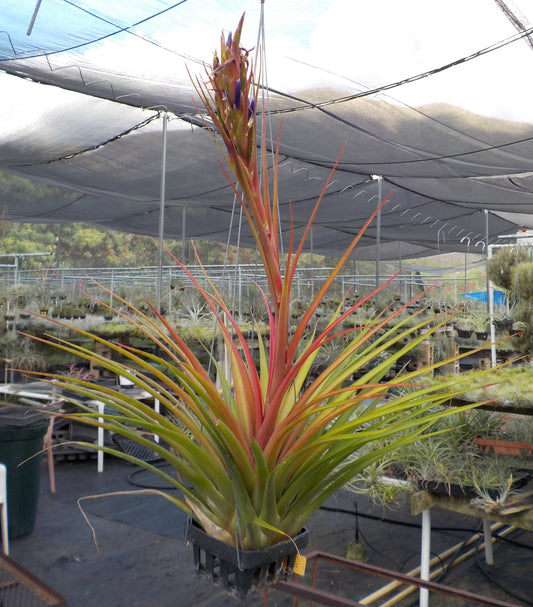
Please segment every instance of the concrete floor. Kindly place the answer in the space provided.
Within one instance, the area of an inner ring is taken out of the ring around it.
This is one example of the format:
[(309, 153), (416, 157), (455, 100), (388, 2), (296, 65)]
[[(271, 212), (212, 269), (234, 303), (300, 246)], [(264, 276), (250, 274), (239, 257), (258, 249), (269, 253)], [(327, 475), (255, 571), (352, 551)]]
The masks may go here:
[[(35, 528), (31, 534), (11, 541), (11, 557), (64, 596), (71, 607), (226, 607), (243, 605), (258, 607), (266, 605), (262, 596), (240, 602), (195, 574), (192, 559), (192, 548), (183, 541), (186, 516), (161, 497), (150, 494), (107, 496), (82, 500), (81, 506), (93, 529), (86, 522), (78, 504), (79, 497), (139, 490), (128, 479), (137, 469), (126, 463), (107, 457), (104, 472), (98, 474), (95, 460), (56, 462), (56, 494), (51, 494), (44, 462)], [(344, 556), (355, 534), (354, 499), (358, 500), (359, 541), (365, 544), (371, 564), (406, 573), (420, 563), (420, 517), (411, 516), (408, 502), (385, 512), (368, 502), (367, 498), (342, 491), (326, 505), (336, 511), (321, 510), (310, 521), (311, 544), (306, 551), (319, 550)], [(518, 605), (533, 605), (533, 539), (530, 532), (517, 530), (507, 537), (527, 547), (500, 541), (495, 546), (495, 565), (490, 568), (491, 581), (482, 571), (474, 556), (448, 571), (443, 583)], [(356, 602), (387, 582), (326, 564), (320, 566), (317, 587)], [(479, 520), (436, 508), (433, 512), (432, 553), (438, 553), (467, 539), (479, 526)], [(291, 607), (293, 598), (272, 588), (266, 604), (270, 607)], [(431, 594), (430, 607), (460, 607), (464, 602)], [(134, 474), (133, 481), (138, 484), (158, 483), (143, 472)], [(418, 596), (415, 592), (398, 604), (405, 606), (418, 604)], [(301, 599), (300, 606), (310, 605), (309, 601)], [(502, 588), (511, 590), (513, 597)]]

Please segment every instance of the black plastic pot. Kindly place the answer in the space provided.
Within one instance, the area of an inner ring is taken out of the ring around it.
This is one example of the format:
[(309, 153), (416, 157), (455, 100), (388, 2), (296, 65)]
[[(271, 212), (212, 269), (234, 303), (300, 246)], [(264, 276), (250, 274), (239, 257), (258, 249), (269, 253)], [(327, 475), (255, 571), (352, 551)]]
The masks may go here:
[[(438, 495), (443, 495), (451, 497), (465, 497), (470, 499), (480, 497), (480, 493), (472, 486), (436, 481), (426, 480), (419, 483), (419, 488), (430, 493)], [(513, 476), (513, 481), (511, 485), (511, 489), (515, 490), (525, 485), (528, 479), (528, 474), (523, 475), (518, 470)], [(498, 499), (501, 493), (501, 489), (489, 489), (486, 490), (487, 495), (493, 499)]]
[(43, 440), (49, 424), (49, 420), (47, 415), (29, 407), (13, 406), (0, 406), (0, 460), (7, 468), (7, 484), (9, 537), (14, 538), (23, 536), (32, 532), (34, 528), (38, 501), (42, 458)]
[(246, 599), (256, 590), (275, 583), (280, 579), (291, 577), (297, 551), (306, 547), (309, 542), (309, 533), (307, 529), (303, 529), (293, 540), (286, 540), (267, 547), (255, 550), (240, 550), (226, 544), (206, 534), (196, 523), (192, 522), (187, 531), (187, 538), (193, 544), (193, 553), (196, 572), (200, 575), (206, 575), (209, 580), (216, 585), (223, 587), (229, 593), (242, 600)]
[(509, 320), (505, 319), (507, 320), (494, 320), (493, 323), (497, 331), (507, 331), (512, 330), (513, 324), (513, 320)]

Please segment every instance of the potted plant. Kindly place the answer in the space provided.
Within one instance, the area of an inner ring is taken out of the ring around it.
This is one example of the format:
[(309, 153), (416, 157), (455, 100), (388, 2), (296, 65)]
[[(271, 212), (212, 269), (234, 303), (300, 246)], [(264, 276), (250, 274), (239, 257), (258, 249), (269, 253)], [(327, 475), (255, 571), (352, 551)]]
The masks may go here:
[[(233, 36), (223, 39), (206, 84), (194, 81), (209, 116), (208, 124), (236, 183), (235, 192), (254, 236), (269, 288), (260, 294), (267, 312), (267, 328), (256, 326), (253, 347), (223, 298), (210, 281), (201, 284), (178, 259), (174, 259), (215, 319), (226, 351), (223, 362), (210, 356), (211, 373), (201, 362), (172, 324), (147, 303), (147, 312), (117, 295), (108, 298), (117, 304), (105, 306), (157, 346), (150, 351), (107, 340), (75, 326), (69, 329), (115, 353), (113, 361), (86, 347), (57, 338), (36, 338), (127, 379), (160, 402), (160, 413), (132, 396), (129, 390), (120, 391), (80, 378), (48, 374), (56, 385), (106, 405), (105, 415), (89, 409), (65, 416), (109, 430), (152, 449), (171, 466), (175, 474), (106, 446), (101, 449), (143, 466), (181, 491), (182, 497), (163, 493), (168, 500), (192, 515), (191, 537), (195, 545), (196, 567), (242, 598), (257, 584), (273, 581), (306, 540), (305, 527), (310, 516), (353, 476), (400, 445), (415, 442), (428, 425), (449, 412), (433, 408), (457, 394), (453, 380), (441, 383), (438, 390), (425, 384), (424, 377), (441, 363), (390, 375), (397, 362), (447, 321), (447, 312), (430, 318), (414, 315), (418, 322), (401, 314), (418, 299), (378, 313), (369, 324), (342, 325), (394, 279), (347, 307), (342, 302), (327, 318), (315, 319), (333, 282), (378, 211), (371, 216), (297, 319), (292, 318), (293, 282), (311, 225), (330, 181), (326, 182), (300, 242), (291, 235), (283, 256), (278, 240), (277, 152), (272, 183), (268, 183), (267, 158), (258, 159), (256, 112), (259, 92), (246, 51), (240, 45), (242, 18)], [(320, 352), (338, 340), (343, 346), (316, 376), (310, 371)], [(405, 395), (400, 388), (406, 384), (418, 386)], [(251, 568), (241, 576), (245, 562)]]
[(30, 297), (31, 291), (28, 285), (19, 283), (14, 285), (13, 285), (6, 289), (6, 297), (5, 301), (6, 305), (4, 319), (10, 321), (15, 320), (18, 312), (25, 308)]
[(482, 310), (470, 307), (461, 314), (457, 323), (456, 329), (458, 337), (469, 338), (474, 331), (477, 339), (482, 340), (486, 340), (488, 336), (488, 328), (490, 321), (490, 317), (486, 310)]
[(475, 444), (479, 446), (483, 452), (490, 454), (516, 456), (524, 459), (533, 457), (533, 418), (529, 415), (523, 415), (515, 413), (498, 414), (499, 425), (490, 432), (480, 433), (474, 440)]
[(518, 471), (523, 467), (525, 452), (517, 453), (523, 459), (493, 457), (485, 446), (485, 441), (477, 438), (481, 435), (494, 437), (502, 432), (502, 418), (489, 411), (476, 409), (461, 412), (437, 421), (430, 429), (427, 437), (412, 445), (402, 446), (377, 466), (370, 466), (348, 486), (358, 492), (368, 493), (374, 500), (383, 502), (396, 501), (402, 494), (422, 489), (430, 493), (477, 500), (489, 496), (494, 499), (510, 488), (518, 489), (528, 478)]
[(460, 313), (456, 315), (454, 323), (454, 327), (458, 338), (463, 339), (468, 339), (472, 336), (473, 330), (472, 324), (468, 308), (464, 307)]

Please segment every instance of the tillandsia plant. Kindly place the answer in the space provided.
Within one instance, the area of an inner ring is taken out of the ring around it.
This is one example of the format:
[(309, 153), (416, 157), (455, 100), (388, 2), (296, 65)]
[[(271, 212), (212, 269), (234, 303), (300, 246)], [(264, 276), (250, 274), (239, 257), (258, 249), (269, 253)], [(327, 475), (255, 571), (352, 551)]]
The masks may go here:
[[(255, 82), (249, 54), (241, 46), (242, 18), (232, 37), (223, 38), (206, 83), (195, 78), (195, 85), (213, 126), (213, 137), (223, 152), (235, 184), (235, 191), (254, 235), (269, 285), (262, 295), (268, 310), (268, 327), (255, 330), (258, 359), (214, 283), (204, 288), (179, 260), (175, 259), (216, 317), (229, 359), (229, 371), (213, 358), (218, 378), (212, 377), (171, 324), (152, 307), (148, 314), (117, 295), (115, 314), (131, 324), (156, 346), (157, 355), (95, 336), (79, 328), (70, 329), (105, 345), (118, 360), (109, 360), (81, 346), (54, 338), (48, 339), (59, 348), (126, 378), (160, 402), (160, 412), (134, 398), (127, 390), (121, 392), (77, 377), (47, 376), (62, 387), (107, 405), (103, 416), (89, 409), (66, 416), (112, 431), (149, 447), (173, 468), (173, 473), (105, 446), (103, 450), (143, 466), (181, 491), (182, 497), (167, 493), (166, 498), (193, 516), (208, 534), (231, 545), (250, 550), (270, 545), (297, 534), (323, 502), (367, 466), (403, 444), (416, 440), (444, 412), (434, 413), (434, 408), (457, 394), (451, 379), (438, 387), (426, 387), (422, 376), (448, 360), (386, 379), (397, 362), (447, 321), (444, 313), (428, 321), (402, 317), (410, 303), (385, 312), (365, 326), (343, 323), (380, 290), (348, 306), (342, 301), (324, 328), (312, 329), (314, 315), (372, 217), (344, 254), (294, 327), (290, 307), (293, 279), (313, 220), (328, 183), (318, 199), (303, 238), (297, 245), (291, 236), (286, 255), (281, 255), (278, 239), (277, 153), (270, 187), (265, 157), (258, 159), (257, 125), (259, 88)], [(316, 376), (309, 372), (319, 352), (337, 339), (343, 344), (339, 354)], [(406, 384), (417, 386), (404, 395), (398, 388)]]

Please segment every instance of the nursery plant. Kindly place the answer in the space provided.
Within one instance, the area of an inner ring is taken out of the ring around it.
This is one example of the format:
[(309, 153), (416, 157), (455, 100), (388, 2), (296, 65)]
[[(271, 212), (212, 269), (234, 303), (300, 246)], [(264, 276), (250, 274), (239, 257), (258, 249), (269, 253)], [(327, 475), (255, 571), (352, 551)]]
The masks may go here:
[[(486, 407), (497, 411), (520, 413), (522, 409), (526, 413), (532, 410), (533, 394), (533, 365), (520, 358), (515, 358), (512, 364), (485, 370), (482, 374), (478, 372), (470, 372), (464, 373), (459, 376), (450, 374), (443, 377), (447, 380), (455, 378), (456, 386), (462, 390), (461, 400), (470, 402), (485, 401), (491, 401)], [(436, 384), (441, 381), (442, 377), (436, 377), (428, 381)]]
[[(122, 391), (73, 376), (47, 375), (49, 380), (75, 394), (105, 403), (106, 411), (102, 416), (75, 399), (83, 412), (64, 415), (128, 438), (155, 451), (171, 468), (172, 472), (108, 447), (102, 449), (150, 470), (182, 493), (163, 493), (167, 499), (192, 516), (208, 534), (234, 547), (250, 550), (272, 545), (298, 534), (315, 511), (357, 473), (400, 446), (415, 442), (438, 418), (448, 415), (448, 409), (433, 409), (461, 392), (451, 379), (436, 386), (427, 385), (424, 378), (445, 361), (409, 372), (394, 368), (398, 361), (446, 322), (450, 313), (429, 316), (416, 312), (411, 316), (404, 313), (415, 300), (384, 310), (367, 323), (344, 324), (389, 284), (347, 306), (343, 300), (325, 322), (316, 323), (316, 315), (336, 278), (376, 213), (371, 215), (316, 294), (295, 319), (291, 314), (293, 280), (313, 222), (329, 182), (325, 183), (300, 242), (291, 235), (282, 255), (279, 239), (278, 145), (274, 145), (272, 170), (269, 174), (266, 136), (257, 137), (259, 119), (265, 132), (265, 113), (257, 112), (262, 101), (249, 54), (241, 45), (242, 17), (233, 35), (223, 38), (204, 82), (200, 76), (192, 79), (206, 112), (205, 123), (222, 155), (224, 168), (251, 229), (269, 285), (260, 295), (268, 312), (267, 328), (255, 329), (253, 343), (242, 332), (227, 300), (212, 284), (204, 288), (181, 262), (175, 259), (214, 316), (226, 350), (226, 366), (210, 354), (210, 368), (202, 364), (170, 322), (150, 304), (148, 313), (115, 294), (113, 313), (138, 330), (157, 347), (152, 353), (99, 337), (74, 326), (70, 330), (101, 343), (115, 354), (112, 361), (85, 347), (57, 338), (48, 338), (58, 348), (126, 378), (160, 402), (160, 412), (136, 399), (129, 390)], [(309, 373), (315, 359), (336, 341), (343, 345), (316, 375)], [(397, 389), (405, 384), (412, 387), (408, 394)], [(68, 326), (59, 320), (51, 320), (61, 326)], [(112, 301), (104, 289), (103, 298)]]
[(368, 494), (374, 502), (390, 506), (404, 498), (406, 494), (422, 489), (432, 493), (471, 498), (474, 503), (489, 499), (493, 501), (496, 496), (501, 503), (523, 483), (524, 475), (519, 472), (532, 467), (524, 456), (494, 455), (479, 445), (479, 437), (502, 437), (511, 433), (516, 427), (526, 433), (531, 431), (526, 418), (510, 421), (511, 416), (478, 409), (460, 410), (455, 414), (436, 421), (431, 428), (431, 436), (424, 437), (414, 444), (400, 447), (377, 464), (368, 467), (348, 484), (347, 488), (355, 492)]

